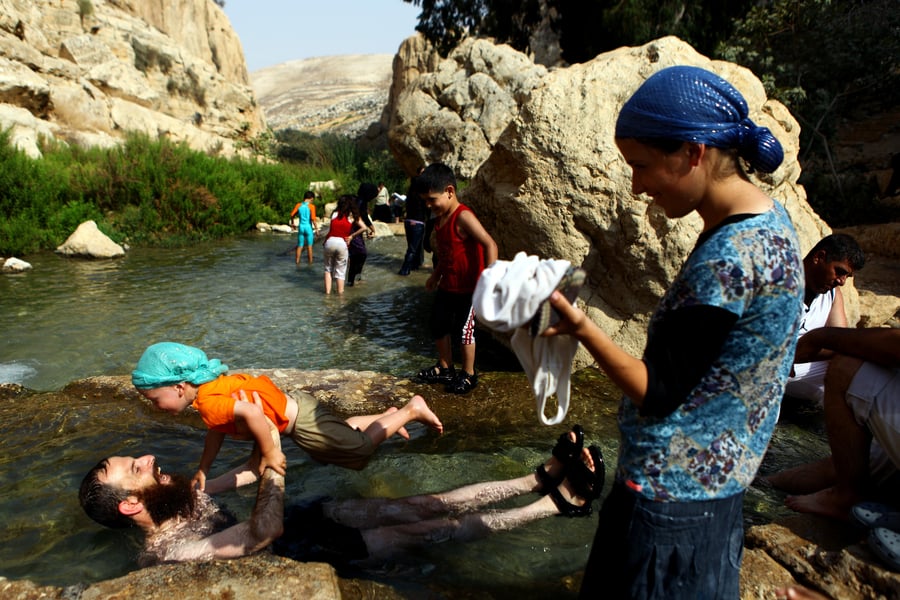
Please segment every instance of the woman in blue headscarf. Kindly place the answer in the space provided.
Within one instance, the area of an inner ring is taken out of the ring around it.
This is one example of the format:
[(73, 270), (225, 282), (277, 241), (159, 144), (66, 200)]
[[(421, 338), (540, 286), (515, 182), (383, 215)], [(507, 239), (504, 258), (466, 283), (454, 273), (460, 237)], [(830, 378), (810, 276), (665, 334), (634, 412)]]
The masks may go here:
[(777, 420), (784, 385), (791, 367), (803, 294), (803, 272), (796, 234), (783, 207), (750, 182), (745, 169), (773, 172), (784, 158), (780, 144), (768, 130), (752, 123), (743, 96), (724, 79), (704, 69), (680, 66), (663, 69), (650, 77), (623, 106), (616, 123), (616, 144), (632, 172), (632, 192), (647, 196), (672, 219), (698, 212), (704, 227), (689, 257), (652, 316), (643, 357), (630, 356), (558, 292), (550, 298), (563, 320), (546, 335), (573, 334), (624, 393), (619, 409), (620, 449), (613, 489), (604, 503), (580, 594), (585, 598), (737, 598), (743, 539), (742, 502), (745, 488), (752, 482)]

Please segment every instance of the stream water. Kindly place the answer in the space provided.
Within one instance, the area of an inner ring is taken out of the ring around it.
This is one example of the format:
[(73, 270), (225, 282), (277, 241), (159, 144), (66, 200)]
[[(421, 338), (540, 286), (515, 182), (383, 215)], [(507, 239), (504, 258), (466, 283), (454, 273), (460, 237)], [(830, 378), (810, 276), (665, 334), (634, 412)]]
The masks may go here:
[[(402, 236), (371, 241), (362, 284), (347, 289), (343, 298), (322, 295), (321, 248), (313, 266), (293, 264), (293, 236), (257, 234), (178, 249), (136, 249), (117, 261), (66, 260), (51, 253), (27, 257), (34, 270), (0, 277), (0, 382), (19, 383), (30, 391), (0, 398), (0, 555), (0, 576), (59, 586), (83, 584), (116, 577), (133, 570), (139, 541), (133, 534), (104, 529), (86, 518), (77, 503), (77, 489), (83, 474), (103, 456), (154, 454), (165, 469), (191, 474), (202, 450), (203, 432), (194, 424), (118, 398), (100, 399), (62, 388), (72, 381), (93, 375), (127, 375), (148, 343), (169, 339), (197, 346), (238, 370), (255, 368), (360, 369), (407, 377), (434, 359), (426, 328), (431, 298), (423, 291), (424, 271), (405, 278), (396, 275), (405, 246)], [(521, 418), (509, 418), (508, 396), (527, 389), (523, 374), (510, 371), (509, 355), (488, 346), (479, 355), (485, 406), (473, 409), (467, 396), (457, 401), (476, 416), (438, 439), (414, 424), (411, 441), (388, 440), (361, 473), (317, 465), (291, 443), (285, 446), (289, 466), (287, 497), (294, 502), (327, 495), (338, 497), (397, 496), (447, 489), (472, 482), (521, 476), (543, 460), (562, 429), (539, 426), (526, 390)], [(596, 523), (594, 516), (584, 519), (551, 518), (469, 544), (441, 544), (408, 561), (364, 574), (407, 591), (411, 597), (510, 598), (575, 597), (570, 577), (584, 566)], [(575, 377), (569, 424), (580, 421), (603, 448), (610, 473), (615, 464), (615, 388), (598, 372), (589, 368)], [(772, 470), (822, 455), (826, 449), (819, 416), (799, 413), (780, 423), (763, 469)], [(784, 513), (778, 494), (752, 487), (745, 503), (748, 522), (765, 521)], [(240, 516), (248, 515), (256, 490), (244, 488), (221, 499)], [(225, 443), (217, 465), (241, 460), (248, 448)]]

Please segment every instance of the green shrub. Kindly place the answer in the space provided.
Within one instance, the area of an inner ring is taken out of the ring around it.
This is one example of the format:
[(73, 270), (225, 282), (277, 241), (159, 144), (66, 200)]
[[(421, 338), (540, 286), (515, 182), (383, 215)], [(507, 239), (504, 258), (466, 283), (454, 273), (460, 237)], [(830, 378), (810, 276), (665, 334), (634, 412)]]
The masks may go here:
[(0, 255), (23, 254), (58, 247), (82, 221), (92, 220), (116, 242), (170, 246), (223, 237), (251, 230), (257, 222), (286, 223), (293, 208), (313, 181), (336, 180), (340, 189), (324, 191), (316, 201), (319, 215), (324, 217), (324, 205), (343, 193), (355, 193), (360, 181), (385, 182), (391, 190), (405, 190), (406, 178), (386, 152), (365, 154), (358, 151), (352, 141), (336, 136), (317, 137), (294, 133), (290, 140), (304, 144), (314, 161), (274, 163), (243, 159), (216, 157), (167, 140), (153, 140), (143, 135), (130, 135), (122, 145), (112, 148), (82, 148), (49, 142), (42, 144), (43, 159), (33, 160), (10, 145), (8, 131), (0, 135)]

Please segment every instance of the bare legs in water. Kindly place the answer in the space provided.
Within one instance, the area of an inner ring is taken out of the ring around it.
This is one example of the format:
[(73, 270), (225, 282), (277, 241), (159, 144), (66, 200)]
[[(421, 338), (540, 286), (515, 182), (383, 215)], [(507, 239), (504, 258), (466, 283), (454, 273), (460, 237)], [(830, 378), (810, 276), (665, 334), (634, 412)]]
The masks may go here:
[[(559, 510), (549, 495), (544, 495), (534, 502), (520, 508), (476, 512), (486, 506), (506, 499), (541, 490), (541, 483), (535, 472), (515, 479), (472, 484), (446, 492), (394, 499), (375, 498), (329, 501), (322, 506), (326, 517), (347, 526), (360, 529), (371, 559), (376, 561), (388, 559), (400, 552), (451, 540), (464, 542), (482, 538), (494, 532), (512, 529), (533, 521), (558, 514)], [(573, 505), (583, 505), (585, 501), (576, 495), (567, 479), (558, 488), (565, 499)], [(557, 477), (563, 472), (564, 464), (552, 457), (545, 462), (545, 468), (550, 477)], [(584, 448), (580, 458), (591, 471), (596, 470), (591, 454)], [(575, 434), (570, 432), (570, 440), (575, 441)]]

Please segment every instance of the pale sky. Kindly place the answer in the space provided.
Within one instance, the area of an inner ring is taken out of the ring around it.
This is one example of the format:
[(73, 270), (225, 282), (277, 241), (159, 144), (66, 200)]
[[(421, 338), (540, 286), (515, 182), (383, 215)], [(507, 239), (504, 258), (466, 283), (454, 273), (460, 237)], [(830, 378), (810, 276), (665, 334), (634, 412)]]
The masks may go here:
[(395, 54), (403, 40), (414, 34), (420, 8), (402, 0), (226, 0), (224, 10), (241, 41), (249, 72), (293, 60), (324, 56), (355, 54)]

